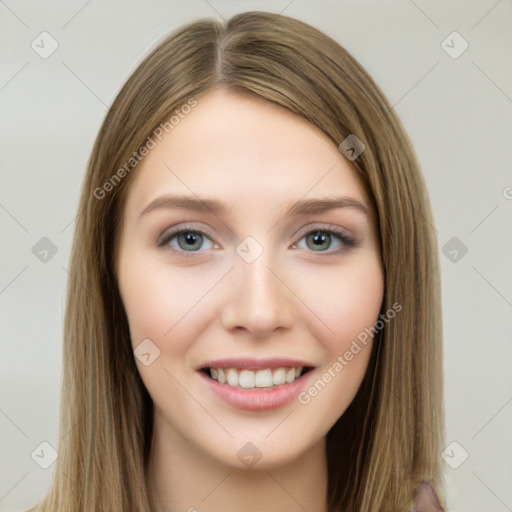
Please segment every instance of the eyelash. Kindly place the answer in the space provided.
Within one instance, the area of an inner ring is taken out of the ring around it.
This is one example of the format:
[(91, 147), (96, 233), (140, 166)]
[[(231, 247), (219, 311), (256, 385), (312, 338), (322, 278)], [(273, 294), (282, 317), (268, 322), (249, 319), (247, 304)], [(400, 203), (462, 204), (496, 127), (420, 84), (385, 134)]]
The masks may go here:
[[(199, 234), (205, 236), (213, 242), (212, 237), (207, 233), (196, 228), (189, 227), (185, 226), (185, 227), (173, 230), (162, 235), (156, 245), (164, 249), (168, 249), (184, 257), (195, 257), (198, 253), (205, 252), (200, 250), (192, 251), (177, 250), (167, 245), (173, 238), (184, 233), (190, 233)], [(313, 233), (318, 232), (338, 238), (345, 247), (352, 247), (356, 245), (356, 242), (342, 231), (329, 225), (329, 228), (320, 227), (311, 229), (302, 235), (298, 241), (292, 245), (294, 245), (304, 238)], [(315, 251), (311, 250), (310, 252), (317, 252), (321, 254), (334, 254), (343, 250), (344, 249), (338, 249), (333, 251)]]

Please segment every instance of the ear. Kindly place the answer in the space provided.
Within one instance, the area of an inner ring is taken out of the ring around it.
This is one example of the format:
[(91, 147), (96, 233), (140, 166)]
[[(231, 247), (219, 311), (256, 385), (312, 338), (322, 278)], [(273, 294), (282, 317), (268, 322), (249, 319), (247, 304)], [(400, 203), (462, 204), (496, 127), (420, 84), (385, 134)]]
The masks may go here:
[(443, 508), (442, 508), (436, 493), (432, 485), (426, 481), (422, 481), (416, 489), (413, 504), (412, 512), (444, 512)]

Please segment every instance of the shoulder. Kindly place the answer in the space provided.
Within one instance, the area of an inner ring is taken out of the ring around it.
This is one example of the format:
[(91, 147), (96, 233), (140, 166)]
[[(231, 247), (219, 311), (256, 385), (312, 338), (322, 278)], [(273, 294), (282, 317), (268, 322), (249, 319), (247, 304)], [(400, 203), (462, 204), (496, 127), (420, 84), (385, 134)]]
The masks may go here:
[(422, 481), (416, 489), (413, 501), (413, 507), (412, 512), (445, 512), (441, 505), (438, 497), (432, 485), (426, 481)]

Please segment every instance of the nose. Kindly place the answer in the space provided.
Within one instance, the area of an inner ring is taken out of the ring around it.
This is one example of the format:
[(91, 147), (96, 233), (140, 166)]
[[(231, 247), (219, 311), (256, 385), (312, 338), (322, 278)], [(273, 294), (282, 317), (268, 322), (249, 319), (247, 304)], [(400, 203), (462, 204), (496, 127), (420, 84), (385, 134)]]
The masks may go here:
[(291, 328), (294, 319), (293, 302), (293, 293), (288, 286), (289, 277), (277, 269), (275, 263), (270, 261), (265, 252), (255, 261), (248, 263), (241, 258), (237, 258), (234, 269), (230, 274), (228, 297), (221, 310), (221, 322), (224, 328), (230, 331), (234, 330), (245, 331), (255, 338), (264, 338), (279, 330), (283, 331)]

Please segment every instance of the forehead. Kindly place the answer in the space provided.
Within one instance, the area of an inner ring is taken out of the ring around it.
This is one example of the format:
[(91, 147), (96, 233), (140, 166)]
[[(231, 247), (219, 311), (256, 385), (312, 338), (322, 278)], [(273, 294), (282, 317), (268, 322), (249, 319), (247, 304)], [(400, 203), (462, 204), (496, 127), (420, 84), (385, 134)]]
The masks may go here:
[(161, 141), (155, 139), (156, 145), (136, 168), (128, 195), (128, 205), (140, 210), (161, 193), (171, 193), (215, 197), (237, 208), (268, 208), (304, 198), (346, 195), (368, 204), (367, 195), (353, 168), (330, 139), (312, 124), (288, 111), (261, 98), (247, 95), (237, 95), (224, 91), (212, 91), (197, 100), (198, 104), (176, 124), (170, 133), (164, 135)]

